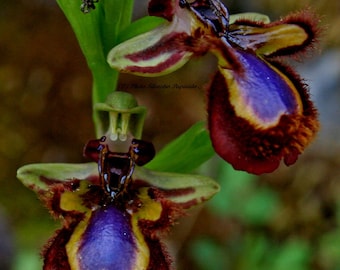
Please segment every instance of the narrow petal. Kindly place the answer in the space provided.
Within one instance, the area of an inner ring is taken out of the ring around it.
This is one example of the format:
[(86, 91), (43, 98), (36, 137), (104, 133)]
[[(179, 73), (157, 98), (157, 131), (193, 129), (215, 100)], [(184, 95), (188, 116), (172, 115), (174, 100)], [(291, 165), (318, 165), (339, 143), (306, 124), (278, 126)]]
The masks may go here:
[(213, 146), (218, 154), (233, 165), (235, 169), (244, 170), (252, 173), (259, 174), (276, 170), (282, 158), (287, 165), (294, 163), (299, 155), (314, 136), (318, 128), (317, 114), (299, 77), (290, 69), (276, 62), (270, 63), (247, 52), (225, 47), (225, 58), (234, 59), (233, 66), (220, 66), (220, 70), (215, 76), (209, 88), (208, 99), (209, 128)]
[(230, 25), (229, 30), (228, 40), (232, 43), (244, 49), (249, 49), (259, 54), (267, 56), (273, 56), (292, 55), (306, 50), (316, 40), (318, 33), (317, 27), (318, 17), (307, 9), (306, 11), (293, 14), (281, 20), (270, 23), (245, 19), (238, 19), (235, 23)]
[(266, 23), (264, 24), (270, 23), (270, 19), (267, 15), (259, 13), (249, 12), (244, 12), (246, 13), (231, 14), (230, 17), (229, 22), (230, 24), (234, 24), (237, 21), (253, 21), (259, 23)]

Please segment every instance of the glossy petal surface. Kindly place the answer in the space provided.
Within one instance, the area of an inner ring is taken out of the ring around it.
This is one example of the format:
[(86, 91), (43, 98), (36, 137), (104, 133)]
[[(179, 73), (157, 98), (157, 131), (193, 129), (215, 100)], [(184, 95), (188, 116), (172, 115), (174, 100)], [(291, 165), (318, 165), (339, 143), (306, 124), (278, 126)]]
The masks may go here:
[(94, 212), (89, 222), (89, 225), (83, 234), (77, 255), (79, 262), (79, 266), (81, 270), (100, 269), (111, 269), (122, 270), (135, 269), (134, 264), (134, 259), (136, 256), (137, 250), (134, 237), (131, 230), (129, 217), (120, 210), (112, 206), (100, 210)]
[[(235, 110), (236, 115), (245, 119), (258, 128), (265, 128), (276, 125), (283, 114), (288, 114), (300, 113), (302, 109), (301, 101), (295, 86), (289, 78), (272, 65), (253, 54), (244, 51), (236, 50), (228, 50), (233, 54), (233, 58), (237, 59), (237, 69), (220, 68), (220, 72), (224, 77), (227, 83), (228, 87), (224, 89), (224, 95), (229, 95), (229, 99)], [(214, 92), (215, 88), (210, 90)]]

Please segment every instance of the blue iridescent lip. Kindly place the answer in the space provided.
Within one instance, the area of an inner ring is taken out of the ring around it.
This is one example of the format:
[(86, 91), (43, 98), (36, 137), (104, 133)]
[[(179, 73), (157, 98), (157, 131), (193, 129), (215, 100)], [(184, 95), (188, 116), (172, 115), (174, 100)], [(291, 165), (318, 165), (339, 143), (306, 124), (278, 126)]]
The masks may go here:
[[(227, 70), (226, 71), (231, 73), (237, 85), (237, 87), (230, 88), (231, 96), (236, 95), (240, 98), (233, 104), (238, 115), (242, 117), (243, 112), (248, 110), (250, 121), (257, 126), (271, 126), (276, 125), (283, 114), (293, 114), (299, 112), (301, 109), (298, 101), (296, 88), (289, 84), (287, 78), (267, 62), (253, 54), (245, 51), (235, 50), (233, 52), (243, 68), (241, 71)], [(220, 69), (223, 73), (223, 68)]]
[(133, 269), (137, 252), (136, 241), (133, 235), (130, 223), (130, 217), (125, 213), (117, 208), (113, 205), (109, 205), (108, 207), (99, 209), (93, 212), (88, 225), (82, 237), (81, 242), (77, 256), (81, 270), (104, 269), (109, 269), (124, 270)]

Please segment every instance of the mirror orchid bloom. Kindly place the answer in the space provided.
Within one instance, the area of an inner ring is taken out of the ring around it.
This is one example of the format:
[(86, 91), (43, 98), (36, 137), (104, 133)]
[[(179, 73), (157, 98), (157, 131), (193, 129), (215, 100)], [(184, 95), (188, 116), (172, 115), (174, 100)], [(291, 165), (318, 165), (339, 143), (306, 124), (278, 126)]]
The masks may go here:
[(26, 186), (35, 191), (54, 217), (62, 220), (63, 227), (55, 232), (54, 236), (47, 243), (42, 253), (44, 260), (43, 269), (48, 270), (54, 269), (73, 270), (100, 269), (135, 270), (157, 269), (164, 270), (171, 269), (172, 260), (162, 240), (166, 233), (178, 218), (184, 214), (185, 210), (208, 199), (218, 191), (219, 187), (212, 179), (202, 176), (155, 172), (141, 167), (153, 158), (155, 152), (152, 144), (141, 140), (133, 139), (127, 152), (119, 152), (111, 151), (112, 146), (106, 136), (100, 139), (88, 141), (83, 154), (96, 162), (77, 164), (35, 164), (27, 165), (19, 169), (17, 176)]
[(230, 15), (226, 7), (218, 0), (150, 0), (149, 5), (149, 14), (167, 19), (164, 24), (153, 30), (123, 42), (110, 51), (107, 59), (109, 64), (120, 71), (143, 76), (160, 76), (177, 70), (193, 57), (197, 57), (209, 52), (218, 58), (218, 70), (209, 85), (207, 92), (208, 127), (215, 152), (237, 169), (256, 174), (272, 172), (279, 166), (282, 160), (287, 166), (295, 163), (298, 157), (315, 136), (319, 127), (316, 110), (310, 99), (307, 86), (296, 72), (282, 61), (286, 58), (295, 58), (313, 47), (318, 36), (317, 17), (311, 11), (307, 10), (289, 15), (277, 21), (270, 22), (267, 16), (252, 13), (248, 14)]

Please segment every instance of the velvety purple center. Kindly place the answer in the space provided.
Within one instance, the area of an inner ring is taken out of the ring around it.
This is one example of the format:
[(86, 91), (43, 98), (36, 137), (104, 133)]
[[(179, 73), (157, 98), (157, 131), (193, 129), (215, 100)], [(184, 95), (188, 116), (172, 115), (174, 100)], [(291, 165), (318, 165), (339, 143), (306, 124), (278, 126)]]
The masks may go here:
[(81, 244), (78, 253), (78, 257), (80, 268), (82, 270), (95, 270), (93, 269), (109, 270), (113, 269), (118, 270), (125, 270), (134, 269), (134, 266), (136, 254), (136, 245), (131, 229), (129, 217), (124, 213), (113, 206), (111, 206), (105, 209), (100, 209), (94, 212), (91, 218), (88, 226), (82, 237)]
[(276, 72), (270, 65), (255, 55), (254, 54), (242, 51), (238, 51), (238, 60), (243, 64), (244, 72), (240, 74), (235, 74), (235, 77), (241, 89), (241, 94), (247, 105), (251, 107), (256, 116), (265, 122), (270, 122), (275, 121), (283, 114), (291, 114), (297, 111), (297, 99), (296, 95), (288, 84), (286, 80), (281, 74)]

